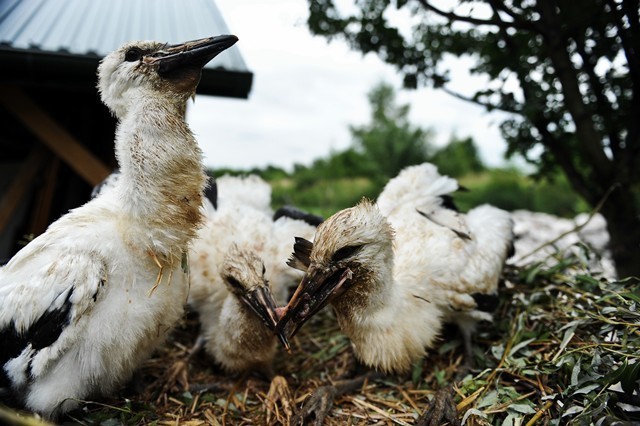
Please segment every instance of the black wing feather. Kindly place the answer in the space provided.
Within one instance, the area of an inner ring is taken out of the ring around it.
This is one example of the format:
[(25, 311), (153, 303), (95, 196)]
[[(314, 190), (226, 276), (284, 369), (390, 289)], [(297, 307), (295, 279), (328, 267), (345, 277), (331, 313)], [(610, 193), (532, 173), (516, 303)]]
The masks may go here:
[(306, 272), (310, 264), (310, 255), (313, 247), (313, 243), (303, 238), (299, 237), (295, 237), (294, 250), (291, 256), (288, 260), (287, 263), (290, 267)]
[(287, 217), (298, 220), (302, 220), (308, 224), (316, 227), (320, 225), (325, 219), (320, 216), (310, 213), (289, 205), (285, 205), (276, 210), (273, 216), (274, 221), (282, 217)]
[(441, 206), (447, 209), (459, 212), (459, 210), (457, 206), (454, 201), (454, 199), (451, 195), (445, 194), (438, 197), (442, 200), (441, 205)]
[(216, 181), (213, 175), (209, 174), (208, 184), (205, 189), (204, 192), (205, 197), (208, 199), (216, 210), (218, 206), (217, 201), (218, 194)]
[(470, 295), (476, 303), (476, 309), (480, 311), (487, 312), (492, 312), (496, 310), (499, 304), (499, 298), (497, 293), (490, 294), (482, 293), (475, 293)]
[[(70, 322), (70, 313), (72, 305), (70, 299), (73, 293), (72, 287), (61, 306), (56, 308), (49, 308), (38, 320), (33, 323), (29, 329), (21, 333), (17, 331), (14, 323), (12, 322), (6, 327), (0, 331), (0, 340), (2, 343), (0, 350), (0, 366), (4, 366), (8, 360), (16, 357), (30, 344), (36, 351), (49, 346), (57, 340), (64, 329)], [(9, 386), (10, 382), (3, 368), (0, 371), (0, 386)]]

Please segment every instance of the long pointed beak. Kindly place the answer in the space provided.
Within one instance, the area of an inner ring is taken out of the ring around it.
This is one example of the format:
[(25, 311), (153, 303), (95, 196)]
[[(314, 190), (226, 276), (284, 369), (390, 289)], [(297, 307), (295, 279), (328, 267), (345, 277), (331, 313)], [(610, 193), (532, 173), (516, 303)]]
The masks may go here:
[(223, 35), (219, 36), (195, 40), (175, 45), (168, 46), (161, 50), (144, 58), (150, 63), (158, 63), (157, 73), (164, 76), (176, 70), (186, 67), (201, 68), (217, 55), (233, 45), (239, 40), (235, 35)]
[(310, 267), (300, 283), (294, 294), (283, 311), (279, 322), (276, 327), (276, 332), (281, 333), (288, 338), (293, 337), (304, 323), (345, 290), (344, 284), (348, 282), (352, 277), (352, 271), (348, 268), (321, 270)]
[(277, 329), (278, 317), (276, 304), (272, 294), (269, 288), (265, 286), (263, 287), (259, 287), (251, 292), (241, 297), (243, 301), (263, 322), (270, 330), (274, 331), (282, 344), (287, 351), (290, 351), (290, 344), (285, 334), (281, 331)]

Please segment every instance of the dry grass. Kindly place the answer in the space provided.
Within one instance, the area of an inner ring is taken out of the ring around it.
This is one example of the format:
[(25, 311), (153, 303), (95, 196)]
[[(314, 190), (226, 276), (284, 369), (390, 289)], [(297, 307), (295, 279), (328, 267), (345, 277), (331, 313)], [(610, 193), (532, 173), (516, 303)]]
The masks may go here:
[[(468, 425), (528, 425), (637, 424), (640, 420), (638, 389), (640, 367), (640, 289), (637, 279), (611, 283), (591, 276), (580, 258), (567, 258), (551, 268), (538, 265), (505, 271), (505, 287), (501, 290), (502, 301), (493, 324), (482, 324), (476, 336), (475, 353), (477, 369), (455, 385), (459, 416)], [(64, 423), (107, 426), (120, 424), (197, 425), (258, 425), (287, 424), (306, 397), (318, 387), (354, 374), (354, 358), (348, 341), (340, 332), (329, 311), (309, 321), (294, 340), (292, 354), (279, 351), (275, 366), (278, 376), (272, 383), (257, 376), (230, 377), (224, 374), (203, 355), (196, 356), (190, 364), (189, 384), (217, 383), (218, 391), (205, 393), (185, 392), (178, 385), (165, 389), (169, 367), (184, 357), (198, 332), (197, 318), (189, 318), (177, 329), (166, 346), (146, 363), (141, 373), (141, 391), (124, 390), (118, 398), (86, 403)], [(435, 349), (406, 376), (392, 376), (365, 384), (361, 390), (336, 400), (327, 424), (411, 425), (426, 407), (433, 393), (453, 380), (462, 357), (462, 348), (456, 332), (452, 330)]]

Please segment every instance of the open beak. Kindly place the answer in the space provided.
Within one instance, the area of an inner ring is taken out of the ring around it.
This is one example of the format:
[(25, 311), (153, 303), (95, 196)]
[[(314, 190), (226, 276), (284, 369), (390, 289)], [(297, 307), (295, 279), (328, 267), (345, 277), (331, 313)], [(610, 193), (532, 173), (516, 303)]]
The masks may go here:
[(145, 61), (151, 64), (157, 63), (157, 71), (161, 76), (165, 76), (175, 71), (186, 67), (197, 68), (201, 68), (217, 55), (233, 45), (239, 40), (235, 35), (222, 35), (220, 36), (212, 37), (190, 41), (175, 45), (170, 45), (159, 51), (145, 57)]
[(266, 287), (260, 287), (242, 296), (241, 297), (243, 301), (263, 322), (270, 330), (274, 331), (282, 344), (287, 351), (290, 351), (290, 345), (286, 336), (283, 332), (277, 329), (278, 317), (276, 305), (275, 301), (269, 288), (265, 286)]
[(317, 269), (310, 267), (287, 305), (284, 309), (281, 317), (276, 327), (276, 332), (282, 334), (288, 338), (293, 337), (304, 323), (319, 311), (327, 304), (346, 289), (345, 283), (351, 280), (353, 274), (350, 268), (330, 269)]

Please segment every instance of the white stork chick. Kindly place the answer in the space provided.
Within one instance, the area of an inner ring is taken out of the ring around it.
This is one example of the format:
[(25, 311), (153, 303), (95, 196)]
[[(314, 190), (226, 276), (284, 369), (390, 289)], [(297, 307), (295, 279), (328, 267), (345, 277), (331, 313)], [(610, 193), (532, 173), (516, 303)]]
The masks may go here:
[(451, 194), (460, 188), (456, 179), (440, 175), (433, 164), (424, 163), (419, 165), (407, 167), (386, 185), (377, 201), (381, 213), (387, 217), (391, 225), (399, 235), (414, 233), (418, 228), (425, 238), (419, 249), (430, 254), (425, 265), (430, 272), (426, 279), (433, 295), (437, 292), (445, 322), (456, 324), (461, 330), (465, 347), (466, 362), (472, 362), (471, 336), (479, 320), (492, 320), (492, 313), (498, 302), (497, 290), (500, 276), (507, 258), (513, 254), (514, 233), (511, 215), (506, 211), (487, 205), (476, 207), (464, 215), (457, 211)]
[[(231, 293), (224, 272), (226, 263), (233, 259), (238, 272), (244, 267), (248, 271), (255, 267), (258, 258), (265, 264), (264, 277), (269, 284), (275, 300), (284, 303), (288, 294), (288, 290), (296, 285), (302, 277), (303, 273), (286, 265), (294, 237), (300, 235), (311, 240), (316, 228), (302, 220), (284, 217), (274, 220), (270, 206), (271, 187), (258, 176), (251, 175), (246, 177), (224, 176), (216, 180), (217, 192), (216, 209), (210, 201), (205, 202), (205, 222), (190, 250), (191, 287), (189, 303), (199, 314), (206, 352), (226, 370), (232, 372), (258, 371), (270, 377), (272, 360), (275, 354), (275, 310), (264, 306), (259, 308), (260, 300), (254, 300), (254, 314), (261, 309), (269, 315), (261, 315), (262, 324), (254, 318), (250, 321), (245, 308), (240, 312), (236, 294)], [(237, 330), (258, 327), (257, 333), (263, 335), (266, 330), (265, 324), (271, 329), (269, 338), (260, 339), (261, 351), (256, 351), (257, 342), (249, 342), (245, 339), (224, 342), (223, 336), (235, 334)], [(230, 247), (238, 246), (236, 252), (254, 254), (241, 256), (229, 256)], [(243, 282), (238, 278), (243, 285), (251, 285), (248, 281)], [(228, 321), (229, 317), (236, 317), (235, 321)], [(238, 310), (235, 314), (230, 311), (234, 309)], [(243, 325), (242, 320), (249, 321)]]
[[(456, 322), (462, 328), (468, 355), (470, 351), (469, 335), (478, 319), (491, 318), (484, 310), (485, 297), (495, 294), (500, 274), (512, 240), (511, 221), (507, 212), (488, 206), (482, 206), (471, 211), (466, 217), (456, 212), (449, 194), (459, 187), (455, 180), (438, 174), (434, 166), (425, 164), (405, 169), (387, 184), (378, 201), (379, 209), (367, 201), (337, 213), (318, 227), (314, 244), (297, 239), (290, 265), (309, 269), (286, 308), (277, 328), (290, 337), (311, 316), (327, 303), (331, 303), (341, 328), (352, 341), (357, 357), (365, 364), (384, 371), (406, 371), (412, 363), (424, 355), (425, 349), (433, 344), (443, 321)], [(451, 423), (457, 423), (455, 409), (447, 388), (435, 396), (432, 409), (425, 413), (424, 421), (436, 425), (444, 417)], [(302, 415), (324, 416), (313, 402), (303, 408)]]
[(237, 41), (236, 36), (220, 36), (172, 46), (150, 41), (128, 43), (104, 58), (99, 67), (99, 89), (103, 101), (119, 119), (115, 145), (121, 176), (111, 187), (84, 205), (66, 214), (14, 256), (0, 271), (0, 377), (4, 385), (9, 385), (27, 408), (50, 419), (77, 407), (79, 400), (111, 393), (132, 375), (134, 370), (162, 340), (182, 314), (187, 295), (186, 252), (201, 222), (202, 192), (206, 181), (201, 162), (201, 152), (184, 119), (187, 100), (194, 95), (203, 65)]
[[(222, 264), (220, 274), (228, 292), (220, 309), (218, 320), (221, 325), (214, 330), (207, 328), (205, 338), (209, 352), (229, 371), (242, 372), (250, 370), (269, 371), (276, 351), (276, 343), (273, 330), (277, 321), (276, 306), (268, 282), (265, 277), (266, 269), (261, 259), (253, 250), (240, 249), (234, 242), (229, 249)], [(287, 344), (286, 340), (282, 343)]]
[(306, 243), (300, 239), (296, 242), (294, 258), (303, 264), (308, 264), (307, 272), (287, 307), (277, 328), (286, 329), (287, 336), (292, 336), (303, 323), (327, 303), (331, 303), (342, 330), (351, 339), (357, 358), (366, 365), (387, 372), (406, 372), (414, 361), (424, 356), (427, 348), (432, 346), (440, 331), (442, 314), (428, 284), (428, 257), (432, 255), (420, 249), (425, 237), (420, 231), (394, 236), (394, 232), (387, 220), (370, 201), (364, 200), (357, 205), (334, 214), (318, 227), (314, 243)]
[[(395, 253), (398, 258), (406, 259), (403, 272), (410, 275), (410, 280), (418, 281), (417, 287), (422, 293), (414, 291), (405, 297), (423, 297), (436, 305), (443, 321), (456, 323), (462, 331), (467, 361), (471, 362), (471, 350), (470, 337), (478, 320), (489, 320), (497, 299), (498, 281), (506, 259), (512, 250), (513, 238), (513, 225), (509, 213), (491, 206), (485, 205), (473, 209), (465, 215), (456, 211), (450, 194), (459, 188), (457, 181), (449, 177), (439, 175), (435, 166), (425, 163), (406, 168), (386, 185), (377, 202), (381, 215), (386, 215), (389, 223), (396, 233)], [(356, 231), (343, 227), (333, 229), (322, 226), (316, 234), (316, 243), (305, 246), (299, 242), (295, 247), (294, 260), (303, 263), (314, 252), (319, 241), (336, 239), (330, 243), (333, 249), (354, 246), (349, 240)], [(407, 311), (396, 320), (404, 323), (404, 316), (414, 318), (415, 313)], [(330, 250), (324, 249), (323, 262), (331, 259)], [(361, 222), (352, 223), (354, 227), (366, 226)], [(313, 289), (312, 284), (306, 283), (310, 278), (306, 277), (303, 283)], [(287, 311), (297, 302), (292, 299), (288, 306)], [(299, 287), (302, 296), (310, 292)], [(336, 268), (334, 261), (325, 268)], [(282, 318), (291, 318), (296, 315), (291, 313)], [(356, 256), (353, 261), (363, 263)], [(328, 283), (326, 291), (335, 283)], [(299, 326), (290, 327), (294, 332)], [(324, 287), (319, 282), (314, 285)], [(332, 298), (336, 295), (324, 295)]]

